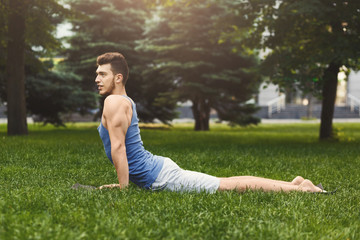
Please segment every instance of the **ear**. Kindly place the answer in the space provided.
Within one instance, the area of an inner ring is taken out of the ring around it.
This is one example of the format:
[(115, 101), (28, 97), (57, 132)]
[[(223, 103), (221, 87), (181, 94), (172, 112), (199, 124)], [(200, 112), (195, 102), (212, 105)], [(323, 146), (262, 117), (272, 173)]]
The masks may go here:
[(115, 82), (118, 83), (122, 83), (123, 79), (123, 75), (120, 73), (118, 74), (116, 74), (115, 78)]

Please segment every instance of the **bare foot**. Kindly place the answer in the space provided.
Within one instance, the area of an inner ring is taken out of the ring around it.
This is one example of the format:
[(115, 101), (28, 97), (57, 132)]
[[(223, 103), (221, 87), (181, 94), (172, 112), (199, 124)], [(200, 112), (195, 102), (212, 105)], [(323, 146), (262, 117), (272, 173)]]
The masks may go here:
[(302, 191), (307, 192), (322, 192), (322, 190), (318, 187), (315, 186), (311, 181), (306, 179), (307, 180), (305, 180), (299, 185), (299, 189)]
[(306, 179), (302, 178), (304, 177), (298, 176), (296, 178), (295, 177), (291, 183), (294, 185), (299, 185)]

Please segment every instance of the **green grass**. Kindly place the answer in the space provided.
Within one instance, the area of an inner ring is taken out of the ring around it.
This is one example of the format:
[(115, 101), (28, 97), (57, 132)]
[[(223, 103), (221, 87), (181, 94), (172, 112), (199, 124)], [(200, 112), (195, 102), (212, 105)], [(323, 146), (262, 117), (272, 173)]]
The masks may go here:
[(213, 125), (211, 132), (193, 132), (191, 125), (177, 125), (173, 128), (162, 130), (142, 129), (142, 137), (146, 148), (155, 154), (170, 157), (184, 168), (204, 172), (218, 176), (253, 175), (277, 179), (290, 180), (299, 174), (317, 183), (321, 182), (329, 190), (340, 187), (336, 195), (320, 195), (305, 193), (278, 193), (248, 192), (241, 194), (230, 192), (211, 194), (155, 192), (140, 189), (133, 185), (124, 191), (114, 190), (76, 191), (69, 188), (76, 182), (97, 186), (117, 182), (115, 171), (107, 159), (96, 130), (97, 124), (79, 124), (57, 129), (49, 126), (30, 125), (30, 135), (25, 137), (6, 137), (6, 125), (0, 125), (0, 239), (185, 239), (360, 239), (360, 124), (336, 124), (340, 142), (317, 142), (319, 124), (305, 124), (263, 125), (245, 128), (232, 128), (222, 125)]

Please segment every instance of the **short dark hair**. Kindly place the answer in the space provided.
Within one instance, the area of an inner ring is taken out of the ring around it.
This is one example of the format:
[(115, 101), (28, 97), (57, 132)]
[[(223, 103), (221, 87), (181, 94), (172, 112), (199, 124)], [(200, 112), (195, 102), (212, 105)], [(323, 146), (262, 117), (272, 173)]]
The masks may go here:
[(115, 52), (109, 52), (101, 55), (97, 57), (97, 65), (99, 65), (110, 64), (113, 74), (116, 74), (121, 73), (123, 76), (123, 85), (125, 86), (126, 83), (128, 79), (129, 74), (129, 70), (127, 62), (125, 58), (121, 53)]

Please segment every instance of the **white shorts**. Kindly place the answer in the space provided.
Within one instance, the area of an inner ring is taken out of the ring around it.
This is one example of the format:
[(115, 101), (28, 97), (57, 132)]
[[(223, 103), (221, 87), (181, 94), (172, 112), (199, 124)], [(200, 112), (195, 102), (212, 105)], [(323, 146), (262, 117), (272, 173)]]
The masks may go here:
[(181, 169), (178, 165), (169, 158), (164, 158), (164, 163), (162, 169), (159, 174), (154, 183), (152, 184), (151, 189), (155, 191), (158, 190), (165, 190), (183, 192), (200, 192), (204, 191), (209, 193), (213, 193), (217, 191), (219, 187), (220, 183), (220, 179), (203, 173), (185, 170)]

